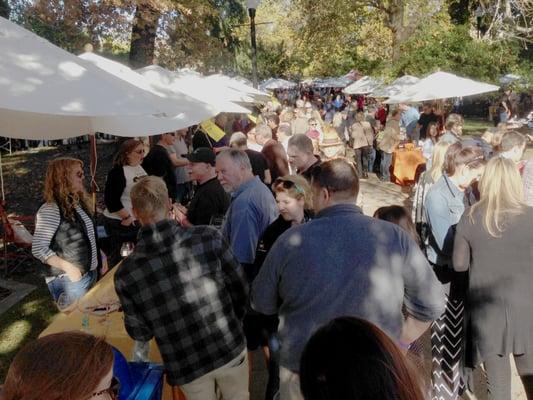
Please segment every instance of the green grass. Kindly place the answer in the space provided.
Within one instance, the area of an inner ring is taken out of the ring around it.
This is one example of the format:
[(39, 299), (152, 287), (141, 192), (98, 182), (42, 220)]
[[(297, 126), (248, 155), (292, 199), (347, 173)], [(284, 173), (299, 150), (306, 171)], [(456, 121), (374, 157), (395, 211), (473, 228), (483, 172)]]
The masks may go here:
[(33, 270), (27, 272), (23, 275), (14, 277), (16, 281), (27, 283), (34, 285), (36, 289), (6, 312), (0, 316), (0, 382), (3, 382), (7, 373), (10, 363), (20, 348), (29, 341), (36, 339), (42, 331), (51, 323), (52, 319), (57, 313), (57, 309), (54, 303), (42, 276)]
[(486, 119), (470, 119), (465, 119), (463, 129), (463, 135), (476, 136), (480, 135), (488, 128), (493, 127), (492, 123)]

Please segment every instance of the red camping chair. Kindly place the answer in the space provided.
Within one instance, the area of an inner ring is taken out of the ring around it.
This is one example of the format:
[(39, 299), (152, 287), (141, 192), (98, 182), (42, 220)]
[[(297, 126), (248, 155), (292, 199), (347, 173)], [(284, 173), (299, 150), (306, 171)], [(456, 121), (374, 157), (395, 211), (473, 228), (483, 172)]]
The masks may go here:
[(34, 228), (34, 216), (27, 216), (7, 215), (5, 201), (0, 201), (0, 217), (3, 234), (3, 251), (4, 261), (3, 265), (4, 271), (4, 277), (8, 275), (9, 262), (12, 261), (11, 272), (20, 266), (24, 262), (34, 259), (31, 253), (32, 239), (32, 235)]

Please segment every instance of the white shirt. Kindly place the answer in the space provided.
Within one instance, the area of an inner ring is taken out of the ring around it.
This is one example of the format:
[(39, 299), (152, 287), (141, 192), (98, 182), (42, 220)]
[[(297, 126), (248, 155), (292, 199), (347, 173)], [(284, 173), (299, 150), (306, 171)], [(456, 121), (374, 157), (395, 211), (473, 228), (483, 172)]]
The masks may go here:
[[(147, 176), (147, 174), (141, 165), (136, 166), (132, 166), (124, 165), (123, 170), (126, 182), (126, 185), (122, 193), (120, 200), (122, 204), (124, 209), (133, 217), (131, 197), (130, 198), (130, 193), (133, 186), (141, 177)], [(121, 220), (121, 218), (118, 213), (111, 213), (105, 208), (103, 215), (109, 218)]]
[(256, 143), (252, 142), (248, 142), (247, 145), (248, 148), (255, 151), (261, 152), (262, 150), (262, 146)]
[[(179, 137), (174, 141), (173, 148), (178, 159), (183, 159), (182, 154), (188, 154), (188, 146), (183, 137)], [(179, 184), (185, 183), (191, 181), (190, 176), (187, 171), (187, 167), (183, 166), (181, 167), (176, 167), (175, 174), (176, 172), (176, 183)]]

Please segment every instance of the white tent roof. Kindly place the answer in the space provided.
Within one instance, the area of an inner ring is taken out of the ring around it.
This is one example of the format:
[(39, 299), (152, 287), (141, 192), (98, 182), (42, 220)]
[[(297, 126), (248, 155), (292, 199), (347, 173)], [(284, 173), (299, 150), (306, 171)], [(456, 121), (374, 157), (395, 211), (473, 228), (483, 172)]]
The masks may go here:
[(436, 72), (422, 79), (417, 83), (407, 88), (400, 93), (390, 98), (386, 103), (392, 104), (406, 102), (419, 102), (424, 101), (469, 96), (499, 90), (498, 86), (480, 82), (465, 78), (460, 77), (450, 73), (444, 72)]
[(237, 91), (243, 93), (252, 98), (257, 102), (265, 102), (270, 100), (271, 98), (269, 94), (254, 88), (252, 85), (247, 84), (245, 78), (232, 78), (225, 75), (220, 74), (216, 74), (205, 77), (208, 80), (214, 80), (225, 86), (229, 88)]
[(343, 88), (353, 83), (353, 79), (351, 79), (345, 76), (340, 76), (342, 77), (332, 77), (319, 80), (318, 80), (312, 84), (314, 87), (321, 88)]
[[(173, 104), (152, 93), (132, 85), (101, 70), (13, 23), (0, 17), (0, 47), (2, 51), (0, 62), (0, 135), (10, 137), (32, 139), (56, 139), (76, 136), (100, 131), (118, 135), (131, 136), (147, 134), (139, 129), (163, 119), (155, 116), (165, 116), (175, 108)], [(165, 125), (160, 132), (170, 130)]]
[(522, 79), (521, 76), (519, 76), (515, 74), (507, 74), (505, 75), (500, 77), (499, 82), (503, 85), (508, 85), (511, 83)]
[(297, 88), (297, 83), (289, 81), (284, 79), (278, 78), (269, 78), (269, 79), (261, 83), (259, 86), (261, 90), (268, 90), (287, 89)]
[(79, 57), (87, 61), (109, 73), (135, 86), (161, 97), (166, 102), (170, 104), (168, 108), (172, 110), (173, 117), (170, 121), (178, 124), (173, 130), (185, 128), (197, 124), (210, 118), (218, 114), (218, 110), (214, 107), (204, 102), (197, 100), (186, 95), (181, 92), (162, 87), (157, 87), (151, 83), (148, 79), (124, 65), (93, 53), (83, 53)]
[(372, 96), (377, 98), (382, 97), (390, 97), (396, 95), (410, 86), (418, 82), (420, 79), (416, 77), (408, 75), (405, 75), (393, 81), (390, 85), (382, 86), (372, 91)]
[(343, 89), (343, 92), (347, 94), (366, 94), (370, 93), (377, 88), (382, 85), (382, 81), (378, 79), (369, 76), (365, 76), (351, 84)]
[(250, 97), (231, 89), (215, 83), (206, 79), (199, 74), (193, 71), (183, 71), (171, 72), (159, 66), (154, 65), (142, 68), (136, 71), (146, 78), (155, 86), (181, 92), (193, 98), (209, 104), (219, 112), (236, 113), (249, 113), (251, 111), (233, 102), (244, 99), (253, 102)]

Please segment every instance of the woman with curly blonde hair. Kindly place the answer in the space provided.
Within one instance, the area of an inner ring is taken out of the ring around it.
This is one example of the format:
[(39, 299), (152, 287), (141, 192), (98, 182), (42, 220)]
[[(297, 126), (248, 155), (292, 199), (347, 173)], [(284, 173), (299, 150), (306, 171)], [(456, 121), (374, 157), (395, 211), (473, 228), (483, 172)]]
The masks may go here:
[(45, 280), (54, 299), (64, 307), (81, 297), (91, 288), (97, 278), (98, 254), (94, 223), (92, 219), (92, 203), (84, 185), (83, 161), (77, 159), (69, 158), (59, 158), (49, 162), (45, 177), (44, 192), (45, 203), (39, 209), (36, 216), (36, 226), (32, 246), (32, 254), (45, 264), (50, 266)]

